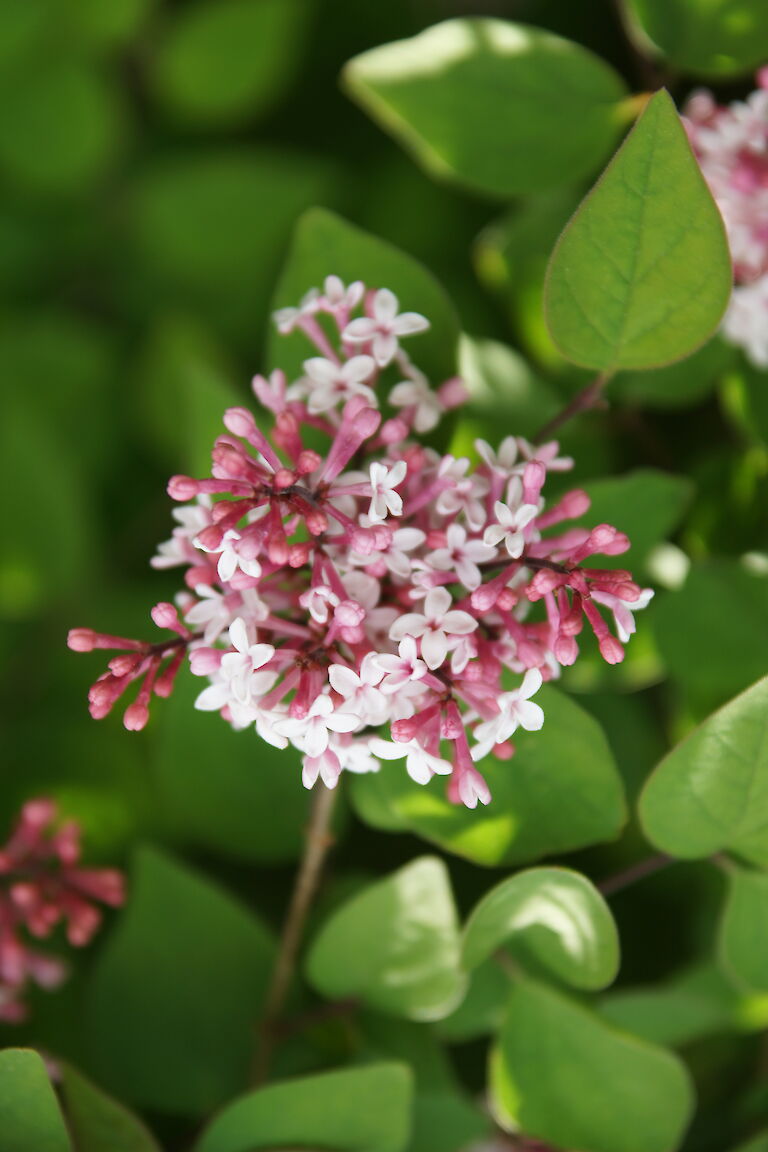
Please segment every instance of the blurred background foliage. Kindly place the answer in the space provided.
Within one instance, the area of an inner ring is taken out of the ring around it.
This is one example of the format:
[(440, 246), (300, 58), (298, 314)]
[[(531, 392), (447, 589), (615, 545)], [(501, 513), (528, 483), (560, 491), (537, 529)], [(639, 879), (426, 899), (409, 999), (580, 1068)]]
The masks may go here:
[[(554, 241), (585, 189), (582, 182), (515, 203), (484, 199), (432, 181), (338, 89), (338, 74), (349, 57), (452, 16), (497, 15), (547, 28), (587, 46), (614, 65), (634, 92), (649, 86), (647, 67), (633, 51), (611, 0), (390, 0), (386, 4), (331, 0), (4, 0), (0, 4), (0, 363), (5, 384), (0, 446), (4, 518), (0, 568), (5, 746), (0, 784), (0, 821), (7, 825), (24, 797), (47, 792), (84, 825), (89, 858), (120, 863), (144, 839), (182, 853), (257, 909), (265, 924), (280, 922), (308, 804), (292, 758), (191, 709), (195, 687), (184, 683), (144, 733), (127, 736), (117, 715), (96, 726), (87, 716), (84, 694), (99, 669), (65, 649), (66, 629), (81, 624), (130, 635), (146, 632), (150, 605), (175, 593), (175, 575), (151, 572), (146, 559), (169, 532), (168, 474), (202, 468), (224, 406), (249, 400), (249, 378), (267, 364), (268, 315), (281, 269), (297, 218), (312, 205), (325, 207), (416, 257), (441, 281), (456, 305), (462, 324), (461, 366), (474, 396), (471, 408), (454, 429), (454, 447), (536, 429), (583, 383), (586, 375), (562, 362), (543, 327), (542, 275)], [(580, 418), (562, 438), (595, 502), (595, 522), (607, 517), (634, 536), (634, 568), (659, 590), (620, 669), (608, 669), (591, 653), (564, 681), (606, 732), (632, 800), (659, 755), (698, 720), (765, 672), (768, 629), (768, 381), (716, 338), (690, 360), (653, 373), (625, 373), (611, 385), (609, 409)], [(711, 953), (722, 880), (707, 865), (689, 864), (616, 899), (626, 987), (661, 979), (647, 1012), (620, 989), (607, 1013), (660, 1040), (682, 1044), (700, 1085), (700, 1113), (686, 1148), (719, 1151), (768, 1114), (768, 1086), (754, 1075), (766, 1009), (687, 974), (691, 1011), (670, 1040), (664, 990)], [(345, 812), (326, 905), (415, 855), (420, 845), (384, 794), (362, 788), (354, 803), (367, 825)], [(70, 1057), (95, 1076), (99, 1065), (79, 1017), (93, 956), (78, 958), (74, 980), (54, 998), (39, 995), (29, 1026), (0, 1028), (2, 1043), (32, 1042)], [(349, 1042), (332, 1021), (305, 1042), (285, 1045), (283, 1071), (307, 1070), (335, 1062)], [(427, 1026), (385, 1026), (373, 1016), (361, 1024), (365, 1044), (378, 1056), (413, 1054), (429, 1043)], [(620, 842), (567, 858), (599, 879), (644, 853), (639, 832), (632, 822)], [(195, 926), (185, 921), (186, 880), (149, 854), (142, 868), (159, 868), (186, 950), (195, 951)], [(468, 1089), (483, 1082), (483, 1045), (458, 1027), (454, 1065)], [(489, 872), (448, 856), (460, 904), (468, 908), (490, 882)], [(190, 980), (190, 1012), (206, 992), (206, 963), (199, 958)], [(96, 989), (98, 1033), (117, 1011), (102, 983)], [(422, 1054), (425, 1081), (437, 1095), (452, 1079)], [(743, 96), (753, 85), (746, 77), (717, 81), (720, 98)], [(697, 81), (686, 75), (663, 75), (679, 104)], [(238, 1086), (222, 1066), (212, 1103)], [(187, 1122), (158, 1117), (170, 1146)], [(265, 940), (250, 928), (247, 948), (264, 958)]]

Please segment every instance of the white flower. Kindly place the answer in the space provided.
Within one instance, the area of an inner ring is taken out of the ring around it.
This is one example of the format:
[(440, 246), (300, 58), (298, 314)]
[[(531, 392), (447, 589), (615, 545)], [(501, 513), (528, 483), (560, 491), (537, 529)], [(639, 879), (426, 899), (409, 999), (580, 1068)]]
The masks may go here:
[(435, 510), (444, 515), (451, 516), (462, 510), (471, 529), (479, 530), (486, 522), (486, 513), (483, 500), (488, 491), (489, 485), (485, 478), (476, 474), (466, 475), (471, 463), (468, 458), (455, 458), (447, 454), (440, 465), (438, 473), (442, 480), (450, 480), (450, 486), (443, 490), (438, 497)]
[(444, 412), (444, 408), (436, 392), (431, 388), (427, 379), (414, 369), (414, 378), (396, 384), (389, 393), (389, 402), (392, 406), (402, 408), (414, 408), (413, 429), (420, 434), (428, 432), (438, 424)]
[(528, 731), (537, 731), (543, 726), (544, 714), (540, 706), (531, 702), (530, 698), (538, 691), (542, 684), (542, 675), (538, 669), (528, 669), (519, 688), (501, 695), (497, 699), (499, 713), (491, 719), (480, 723), (474, 729), (474, 737), (478, 742), (472, 750), (472, 756), (477, 762), (490, 752), (493, 746), (508, 740), (519, 726)]
[(652, 589), (644, 589), (637, 600), (633, 601), (624, 600), (614, 594), (599, 590), (592, 591), (591, 596), (593, 600), (606, 606), (610, 609), (614, 617), (618, 638), (623, 644), (627, 643), (636, 630), (636, 624), (633, 613), (646, 607), (655, 593)]
[(196, 503), (173, 509), (172, 515), (180, 526), (173, 530), (171, 539), (158, 545), (158, 552), (149, 562), (154, 569), (163, 569), (189, 563), (192, 542), (197, 535), (210, 524), (210, 498), (206, 496), (199, 496)]
[(284, 335), (292, 332), (304, 316), (311, 315), (318, 310), (320, 295), (317, 289), (313, 288), (303, 297), (299, 307), (288, 307), (277, 310), (273, 314), (273, 319), (279, 333)]
[(390, 468), (381, 463), (373, 463), (370, 467), (370, 479), (372, 495), (368, 516), (371, 523), (380, 523), (385, 521), (388, 513), (399, 517), (402, 513), (403, 507), (402, 498), (394, 489), (404, 480), (407, 470), (407, 465), (405, 461), (399, 460)]
[(343, 335), (344, 339), (354, 343), (371, 343), (372, 355), (382, 368), (390, 363), (398, 350), (398, 339), (402, 337), (424, 331), (430, 326), (426, 318), (415, 312), (398, 313), (399, 304), (396, 296), (388, 289), (380, 289), (375, 294), (371, 307), (372, 315), (356, 319), (346, 326)]
[(722, 326), (724, 335), (730, 342), (743, 348), (749, 360), (758, 367), (768, 367), (768, 273), (750, 284), (735, 287)]
[(359, 726), (359, 719), (353, 715), (335, 710), (329, 695), (320, 695), (315, 700), (306, 716), (302, 719), (291, 717), (278, 721), (274, 726), (275, 731), (280, 735), (288, 737), (292, 744), (311, 758), (321, 757), (329, 746), (329, 732), (351, 732)]
[(432, 671), (441, 665), (454, 641), (447, 638), (465, 635), (477, 629), (477, 620), (465, 611), (452, 609), (452, 597), (444, 587), (430, 589), (425, 598), (424, 613), (407, 613), (396, 620), (390, 630), (390, 638), (398, 642), (409, 635), (415, 639), (421, 638), (421, 656)]
[(336, 754), (331, 748), (327, 748), (317, 756), (304, 755), (303, 760), (302, 782), (305, 788), (309, 789), (313, 787), (319, 776), (328, 789), (335, 788), (341, 773), (342, 767)]
[[(245, 615), (252, 621), (263, 621), (269, 615), (269, 609), (263, 602), (254, 588), (245, 590), (237, 597), (222, 593), (206, 585), (197, 585), (195, 592), (199, 599), (185, 614), (185, 622), (195, 628), (203, 627), (203, 642), (207, 645), (213, 644), (223, 631), (231, 625), (235, 613)], [(233, 599), (237, 606), (233, 608)]]
[(491, 794), (486, 782), (478, 772), (470, 769), (466, 769), (458, 775), (458, 791), (461, 802), (470, 809), (476, 808), (479, 801), (486, 806), (491, 800)]
[(207, 547), (198, 539), (194, 540), (195, 546), (208, 553), (219, 553), (217, 568), (219, 578), (222, 583), (228, 583), (233, 577), (238, 568), (253, 578), (258, 578), (262, 571), (259, 561), (254, 557), (247, 555), (253, 545), (252, 541), (246, 540), (245, 545), (241, 544), (242, 536), (236, 529), (230, 529), (225, 532), (220, 544), (216, 547)]
[(395, 760), (406, 758), (406, 772), (418, 784), (427, 784), (435, 774), (448, 775), (452, 772), (452, 765), (446, 760), (429, 753), (414, 739), (407, 742), (392, 742), (373, 736), (369, 741), (370, 750), (374, 755), (386, 760)]
[(513, 510), (509, 505), (497, 500), (493, 508), (497, 523), (488, 526), (485, 530), (483, 538), (487, 545), (496, 546), (503, 540), (507, 551), (512, 559), (517, 559), (522, 555), (526, 542), (524, 530), (538, 514), (538, 506), (531, 504), (521, 504)]
[(354, 281), (347, 287), (339, 277), (334, 275), (330, 275), (325, 278), (324, 285), (324, 301), (334, 310), (338, 309), (350, 311), (356, 307), (362, 299), (365, 287), (362, 281)]
[(340, 712), (348, 712), (355, 716), (362, 725), (379, 726), (386, 720), (388, 711), (387, 701), (377, 687), (384, 673), (373, 660), (374, 654), (370, 653), (363, 658), (359, 675), (352, 669), (340, 664), (332, 664), (328, 670), (331, 687), (344, 698), (342, 704), (337, 707)]
[(225, 706), (241, 706), (249, 710), (253, 705), (255, 699), (265, 694), (274, 684), (278, 674), (274, 670), (260, 671), (274, 658), (275, 650), (272, 645), (263, 643), (250, 644), (246, 622), (241, 616), (230, 625), (229, 640), (235, 651), (225, 653), (222, 657), (217, 680), (200, 694), (195, 703), (196, 708), (202, 710), (219, 710)]
[(299, 597), (299, 604), (309, 611), (310, 615), (317, 623), (324, 624), (328, 621), (330, 609), (337, 607), (340, 602), (340, 597), (327, 585), (314, 585)]
[(379, 689), (385, 694), (391, 694), (399, 691), (403, 686), (409, 682), (421, 680), (427, 674), (427, 665), (418, 657), (416, 641), (412, 636), (407, 636), (399, 642), (398, 655), (386, 653), (373, 654), (373, 659), (384, 676)]
[(376, 396), (372, 389), (366, 385), (365, 381), (370, 379), (376, 369), (375, 361), (369, 356), (362, 355), (352, 357), (343, 364), (336, 364), (322, 357), (316, 357), (306, 360), (303, 366), (307, 376), (304, 389), (308, 397), (307, 406), (309, 413), (315, 415), (328, 411), (341, 402), (345, 402), (354, 395), (361, 395), (372, 405), (376, 405)]
[(441, 571), (455, 572), (458, 579), (470, 591), (476, 589), (483, 580), (478, 564), (494, 558), (497, 550), (480, 540), (467, 540), (467, 532), (462, 526), (454, 522), (448, 526), (446, 533), (446, 546), (428, 554), (426, 560), (434, 568)]
[(475, 447), (482, 459), (490, 468), (503, 474), (508, 474), (516, 464), (518, 453), (518, 446), (517, 437), (509, 436), (502, 440), (496, 452), (487, 441), (480, 439), (475, 440)]
[(518, 437), (518, 446), (524, 461), (537, 461), (545, 465), (547, 471), (567, 471), (573, 468), (574, 460), (570, 457), (558, 457), (559, 445), (558, 441), (550, 441), (544, 444), (532, 444), (522, 437)]

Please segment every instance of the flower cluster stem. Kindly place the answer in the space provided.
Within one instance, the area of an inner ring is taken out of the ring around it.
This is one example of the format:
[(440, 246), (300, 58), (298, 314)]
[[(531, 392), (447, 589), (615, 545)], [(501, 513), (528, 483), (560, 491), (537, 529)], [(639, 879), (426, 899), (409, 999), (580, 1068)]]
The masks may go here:
[(576, 415), (596, 407), (601, 402), (604, 388), (611, 376), (611, 373), (601, 373), (592, 381), (573, 397), (569, 403), (549, 421), (538, 430), (533, 439), (537, 444), (550, 438), (554, 432)]
[(260, 1025), (252, 1071), (252, 1083), (257, 1086), (267, 1080), (278, 1027), (290, 989), (309, 911), (318, 888), (327, 854), (333, 843), (330, 827), (338, 789), (330, 789), (318, 782), (314, 793), (303, 853), (283, 927), (278, 951)]

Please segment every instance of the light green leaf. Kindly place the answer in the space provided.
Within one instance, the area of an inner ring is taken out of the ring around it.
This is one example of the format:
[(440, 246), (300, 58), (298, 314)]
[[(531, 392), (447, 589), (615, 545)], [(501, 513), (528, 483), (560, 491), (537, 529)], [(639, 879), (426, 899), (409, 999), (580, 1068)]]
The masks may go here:
[(514, 865), (617, 837), (625, 818), (624, 792), (610, 749), (598, 724), (570, 698), (546, 685), (536, 697), (546, 713), (542, 731), (515, 733), (516, 752), (512, 761), (503, 762), (489, 756), (478, 765), (492, 792), (490, 805), (470, 811), (446, 798), (444, 781), (436, 778), (424, 787), (410, 780), (400, 762), (381, 765), (382, 784), (396, 812), (406, 819), (411, 830), (438, 844), (441, 848), (485, 866)]
[(404, 1064), (378, 1063), (270, 1085), (240, 1098), (227, 1106), (211, 1123), (195, 1145), (194, 1152), (245, 1152), (298, 1145), (309, 1148), (324, 1148), (350, 1152), (405, 1152), (410, 1128), (411, 1083), (409, 1071)]
[(630, 551), (614, 557), (600, 557), (600, 567), (628, 568), (634, 571), (643, 566), (653, 548), (669, 537), (677, 526), (691, 501), (693, 486), (687, 478), (653, 469), (644, 468), (618, 475), (580, 483), (591, 499), (591, 507), (580, 521), (587, 527), (608, 522), (627, 534), (631, 542)]
[(687, 141), (687, 137), (668, 93), (660, 90), (649, 101), (638, 122), (603, 175), (565, 229), (553, 253), (548, 270), (545, 298), (547, 322), (554, 341), (569, 360), (587, 367), (609, 371), (657, 367), (687, 356), (712, 335), (729, 301), (732, 279), (731, 260), (722, 220)]
[(173, 112), (192, 121), (230, 127), (270, 108), (282, 94), (293, 76), (309, 25), (310, 9), (308, 0), (218, 0), (214, 3), (198, 0), (175, 10), (159, 43), (153, 65), (153, 83), (162, 104)]
[(662, 760), (645, 787), (640, 800), (640, 817), (647, 836), (660, 850), (684, 859), (702, 858), (728, 849), (761, 866), (768, 866), (768, 827), (764, 818), (768, 801), (768, 681), (765, 677), (706, 720)]
[(366, 889), (330, 917), (313, 942), (307, 961), (307, 978), (321, 994), (331, 999), (356, 998), (375, 1008), (414, 1020), (435, 1020), (451, 1011), (463, 994), (464, 978), (459, 968), (459, 940), (456, 910), (445, 865), (435, 857), (422, 857)]
[(678, 1146), (692, 1109), (692, 1087), (686, 1070), (672, 1053), (611, 1028), (588, 1010), (551, 989), (527, 981), (514, 987), (510, 997), (506, 1020), (491, 1058), (490, 1073), (491, 1107), (499, 1123), (512, 1130), (518, 1129), (561, 1148), (577, 1148), (584, 1152), (673, 1152)]
[(100, 954), (90, 981), (86, 1006), (86, 1031), (93, 1065), (105, 1086), (132, 1103), (173, 1113), (204, 1115), (246, 1086), (256, 1023), (262, 1005), (274, 955), (273, 939), (255, 916), (214, 885), (152, 848), (138, 851), (129, 888), (129, 902), (112, 937)]
[(72, 1148), (45, 1065), (36, 1051), (10, 1048), (0, 1051), (0, 1152), (72, 1152)]
[(619, 942), (615, 923), (603, 898), (586, 877), (570, 869), (551, 867), (532, 869), (518, 873), (490, 890), (474, 909), (464, 931), (461, 963), (473, 969), (503, 945), (509, 945), (515, 954), (524, 958), (530, 955), (558, 978), (580, 989), (599, 989), (612, 982), (619, 968)]
[(641, 48), (645, 48), (643, 32), (653, 41), (675, 67), (695, 75), (712, 76), (730, 76), (752, 71), (768, 57), (768, 10), (761, 0), (628, 0), (628, 10), (639, 26), (633, 29), (639, 37)]
[[(296, 305), (309, 289), (322, 286), (325, 277), (333, 273), (347, 283), (360, 279), (370, 288), (389, 287), (397, 296), (403, 309), (421, 313), (431, 322), (429, 331), (407, 339), (407, 351), (414, 362), (437, 384), (455, 373), (459, 331), (457, 318), (449, 299), (440, 285), (425, 268), (409, 255), (324, 209), (314, 208), (306, 212), (297, 224), (290, 250), (273, 298), (274, 309)], [(268, 344), (269, 365), (282, 367), (289, 375), (299, 375), (304, 360), (313, 354), (312, 347), (300, 333), (282, 337), (271, 326)]]
[(626, 116), (626, 90), (620, 77), (603, 61), (579, 45), (531, 27), (481, 18), (445, 21), (410, 39), (375, 48), (350, 61), (342, 76), (348, 92), (432, 174), (481, 193), (504, 198), (574, 182), (593, 171), (606, 157)]
[(161, 1152), (160, 1147), (142, 1122), (117, 1101), (113, 1099), (70, 1066), (64, 1065), (62, 1071), (61, 1089), (68, 1127), (78, 1152)]
[(652, 623), (659, 650), (670, 675), (699, 714), (706, 714), (766, 673), (766, 657), (764, 646), (755, 642), (756, 637), (768, 635), (768, 578), (763, 574), (756, 574), (735, 560), (722, 558), (694, 564), (681, 590), (659, 593), (653, 606)]
[(719, 943), (719, 954), (724, 967), (740, 985), (754, 991), (768, 993), (768, 874), (733, 867), (729, 869), (729, 887), (720, 928)]
[(311, 795), (302, 785), (300, 758), (294, 749), (278, 750), (259, 738), (252, 728), (237, 732), (221, 722), (220, 716), (195, 710), (193, 705), (204, 684), (197, 678), (181, 675), (170, 700), (163, 702), (154, 736), (154, 764), (160, 800), (177, 835), (186, 842), (242, 859), (272, 863), (292, 860), (301, 854)]

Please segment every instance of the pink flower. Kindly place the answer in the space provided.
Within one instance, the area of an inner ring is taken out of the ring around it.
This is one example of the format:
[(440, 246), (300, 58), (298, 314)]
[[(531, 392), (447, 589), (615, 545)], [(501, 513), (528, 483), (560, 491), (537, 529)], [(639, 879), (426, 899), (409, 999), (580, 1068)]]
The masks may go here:
[(308, 397), (307, 408), (310, 414), (325, 413), (340, 402), (344, 403), (354, 395), (362, 396), (369, 404), (376, 404), (375, 392), (365, 383), (376, 373), (376, 364), (372, 357), (362, 355), (353, 357), (341, 365), (322, 357), (311, 358), (303, 363), (306, 376), (305, 386)]
[(392, 361), (398, 349), (400, 338), (424, 331), (429, 327), (429, 322), (421, 315), (414, 312), (398, 313), (399, 303), (397, 297), (389, 289), (380, 289), (374, 294), (369, 306), (369, 315), (352, 321), (344, 328), (343, 338), (353, 343), (370, 344), (372, 355), (380, 367), (384, 367)]

